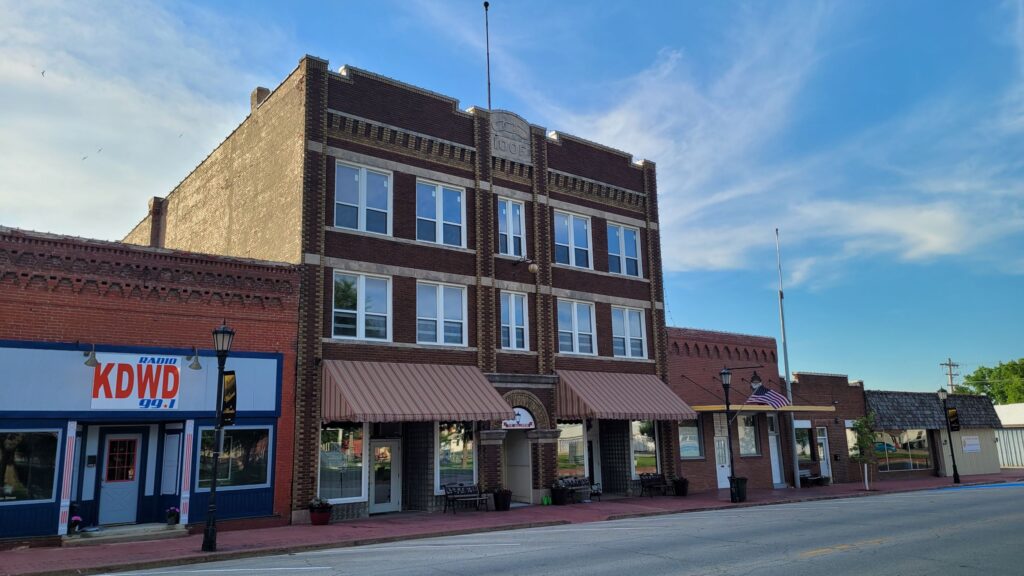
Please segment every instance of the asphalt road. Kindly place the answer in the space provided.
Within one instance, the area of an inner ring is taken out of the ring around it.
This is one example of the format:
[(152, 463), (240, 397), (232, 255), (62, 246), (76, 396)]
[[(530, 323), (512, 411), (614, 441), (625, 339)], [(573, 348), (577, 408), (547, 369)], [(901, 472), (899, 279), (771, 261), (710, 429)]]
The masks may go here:
[(612, 575), (828, 575), (1024, 575), (1024, 484), (997, 485), (672, 515), (617, 521), (499, 532), (229, 561), (128, 573), (149, 574), (279, 576), (285, 573), (312, 576), (370, 574), (407, 575)]

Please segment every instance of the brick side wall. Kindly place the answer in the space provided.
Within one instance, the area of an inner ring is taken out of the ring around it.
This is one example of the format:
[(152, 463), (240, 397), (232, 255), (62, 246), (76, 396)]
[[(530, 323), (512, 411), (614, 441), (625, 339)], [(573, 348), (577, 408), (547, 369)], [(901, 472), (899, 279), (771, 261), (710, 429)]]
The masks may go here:
[[(814, 428), (823, 427), (827, 428), (830, 452), (829, 456), (833, 482), (858, 482), (862, 480), (862, 473), (857, 464), (851, 462), (845, 424), (846, 420), (855, 420), (865, 415), (865, 404), (863, 386), (860, 382), (850, 382), (847, 376), (804, 373), (793, 373), (794, 403), (821, 406), (835, 406), (835, 413), (794, 413), (795, 419), (810, 420)], [(809, 467), (814, 475), (820, 473), (820, 464), (814, 463)]]

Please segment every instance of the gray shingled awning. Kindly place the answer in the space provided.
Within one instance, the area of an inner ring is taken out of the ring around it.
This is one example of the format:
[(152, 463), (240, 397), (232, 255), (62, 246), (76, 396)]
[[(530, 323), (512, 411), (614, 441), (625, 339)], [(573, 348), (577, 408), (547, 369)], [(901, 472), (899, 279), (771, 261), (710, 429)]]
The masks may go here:
[(325, 421), (378, 422), (419, 421), (473, 421), (509, 419), (515, 417), (512, 409), (477, 367), (428, 364), (364, 362), (328, 360), (323, 362), (323, 381), (322, 416)]
[[(865, 393), (866, 411), (876, 415), (875, 428), (881, 430), (933, 429), (944, 429), (946, 425), (941, 402), (935, 393), (902, 392), (898, 391), (877, 391), (867, 390)], [(962, 428), (1000, 428), (1001, 423), (990, 399), (984, 396), (961, 394), (953, 394), (947, 398), (948, 407), (957, 407), (959, 420)]]

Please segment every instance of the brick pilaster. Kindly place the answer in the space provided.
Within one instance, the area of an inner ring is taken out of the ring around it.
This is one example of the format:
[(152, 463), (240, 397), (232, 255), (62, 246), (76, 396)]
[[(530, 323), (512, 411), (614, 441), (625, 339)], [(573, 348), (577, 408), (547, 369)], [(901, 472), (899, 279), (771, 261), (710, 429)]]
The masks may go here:
[(538, 362), (538, 374), (551, 374), (554, 369), (554, 352), (557, 347), (557, 340), (553, 309), (554, 301), (551, 295), (552, 279), (552, 236), (551, 213), (548, 201), (547, 175), (548, 169), (547, 147), (548, 141), (543, 127), (531, 126), (533, 173), (533, 235), (534, 241), (532, 258), (539, 268), (538, 272), (535, 276), (536, 288), (536, 309), (533, 313), (534, 328), (537, 332)]

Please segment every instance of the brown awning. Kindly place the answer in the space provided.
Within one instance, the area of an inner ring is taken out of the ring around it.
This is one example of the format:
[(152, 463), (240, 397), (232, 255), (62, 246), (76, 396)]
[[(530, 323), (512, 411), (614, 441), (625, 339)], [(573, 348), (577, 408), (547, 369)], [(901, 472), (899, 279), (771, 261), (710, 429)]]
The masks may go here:
[(325, 421), (380, 422), (411, 421), (470, 421), (510, 419), (514, 417), (513, 411), (479, 369), (473, 366), (399, 363), (386, 363), (328, 360), (323, 362), (323, 381), (322, 416)]
[(696, 413), (656, 376), (651, 374), (628, 374), (559, 370), (560, 381), (557, 393), (557, 406), (559, 417), (563, 419), (580, 419), (587, 418), (641, 420), (683, 420), (696, 418)]

